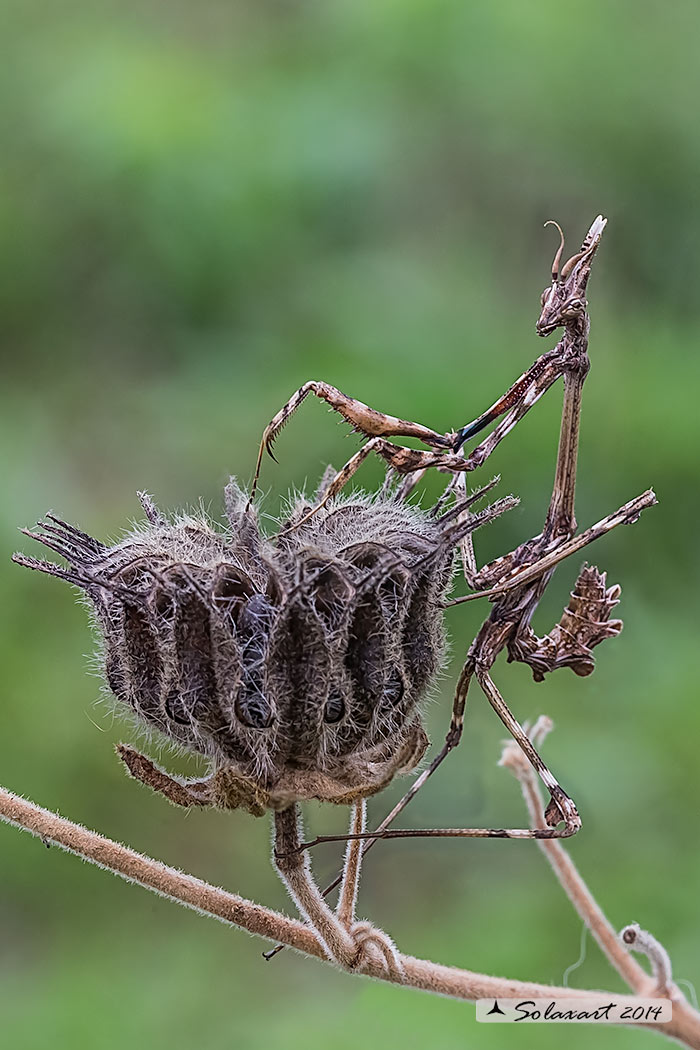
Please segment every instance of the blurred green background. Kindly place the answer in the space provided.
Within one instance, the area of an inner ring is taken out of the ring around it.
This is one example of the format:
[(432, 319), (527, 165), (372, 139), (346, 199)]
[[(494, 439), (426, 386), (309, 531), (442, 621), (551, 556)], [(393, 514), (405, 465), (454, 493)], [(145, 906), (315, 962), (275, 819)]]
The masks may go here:
[[(126, 779), (112, 751), (114, 741), (138, 737), (100, 702), (86, 615), (66, 587), (10, 564), (11, 551), (32, 546), (15, 532), (50, 508), (99, 537), (114, 537), (140, 512), (134, 491), (147, 487), (167, 509), (205, 502), (216, 517), (228, 474), (249, 481), (261, 428), (297, 386), (320, 377), (379, 408), (446, 430), (478, 415), (544, 348), (533, 326), (557, 239), (542, 222), (559, 219), (573, 250), (599, 210), (611, 218), (590, 284), (592, 370), (585, 392), (577, 517), (586, 526), (653, 483), (661, 505), (599, 543), (591, 557), (623, 586), (624, 634), (600, 650), (596, 675), (583, 681), (564, 671), (535, 686), (525, 667), (497, 665), (496, 678), (521, 720), (546, 711), (558, 724), (545, 755), (580, 806), (585, 826), (570, 850), (616, 927), (637, 919), (667, 944), (678, 976), (700, 984), (698, 882), (697, 541), (698, 272), (700, 256), (698, 4), (694, 2), (482, 3), (400, 0), (44, 4), (3, 0), (0, 310), (4, 332), (0, 402), (2, 456), (0, 656), (3, 672), (0, 736), (2, 780), (8, 787), (155, 856), (266, 903), (291, 909), (268, 862), (269, 824), (240, 814), (181, 813)], [(348, 977), (288, 952), (266, 966), (260, 942), (194, 915), (3, 826), (0, 830), (0, 1009), (3, 1045), (15, 1048), (188, 1048), (558, 1047), (563, 1029), (476, 1027), (473, 1007)], [(581, 926), (533, 843), (417, 841), (379, 845), (366, 865), (360, 908), (412, 953), (491, 973), (558, 983), (578, 955)], [(518, 786), (495, 765), (503, 732), (476, 693), (463, 746), (406, 814), (406, 826), (521, 823)], [(482, 560), (539, 531), (550, 492), (561, 394), (556, 387), (486, 466), (523, 504), (477, 541)], [(266, 461), (262, 480), (271, 513), (288, 486), (315, 482), (327, 461), (340, 465), (359, 445), (317, 402), (306, 404), (277, 443), (279, 465)], [(442, 739), (459, 662), (487, 609), (473, 604), (449, 616), (454, 656), (428, 720), (433, 740)], [(571, 1026), (564, 1033), (571, 1048), (659, 1046), (650, 1033)], [(558, 617), (579, 562), (562, 567), (535, 624), (544, 633)], [(623, 990), (594, 945), (570, 983)], [(315, 830), (340, 829), (345, 813), (318, 806), (307, 815)], [(329, 846), (314, 857), (320, 879), (336, 871), (338, 854)], [(398, 796), (404, 781), (371, 803), (376, 820)], [(371, 463), (358, 480), (373, 487), (382, 471)]]

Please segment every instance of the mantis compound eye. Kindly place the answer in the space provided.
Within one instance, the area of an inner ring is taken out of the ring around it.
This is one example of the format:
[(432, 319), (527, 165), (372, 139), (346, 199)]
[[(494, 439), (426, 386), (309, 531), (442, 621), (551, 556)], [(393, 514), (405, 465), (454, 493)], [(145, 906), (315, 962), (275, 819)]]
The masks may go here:
[(570, 300), (566, 303), (562, 312), (563, 316), (571, 317), (575, 317), (584, 311), (585, 307), (585, 301), (579, 298), (575, 298)]

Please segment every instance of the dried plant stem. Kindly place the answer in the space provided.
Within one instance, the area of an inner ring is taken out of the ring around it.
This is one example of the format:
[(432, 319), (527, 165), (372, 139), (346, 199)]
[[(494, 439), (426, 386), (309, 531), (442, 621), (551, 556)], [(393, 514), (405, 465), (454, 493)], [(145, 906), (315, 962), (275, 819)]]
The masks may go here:
[[(347, 928), (351, 926), (355, 920), (355, 914), (359, 885), (360, 873), (363, 851), (363, 844), (361, 840), (355, 839), (349, 839), (347, 843), (341, 888), (336, 909), (336, 915), (341, 924)], [(350, 834), (362, 834), (366, 829), (366, 800), (362, 799), (353, 804), (350, 826)]]
[(648, 931), (641, 929), (637, 923), (632, 923), (624, 928), (620, 934), (621, 941), (635, 951), (647, 956), (651, 965), (655, 986), (659, 994), (675, 998), (673, 982), (671, 961), (668, 952)]
[[(32, 833), (116, 874), (196, 911), (209, 915), (272, 941), (278, 941), (310, 956), (328, 961), (320, 939), (306, 925), (153, 860), (0, 788), (0, 819)], [(367, 962), (365, 974), (380, 979), (463, 1000), (497, 997), (575, 996), (585, 1002), (600, 993), (489, 976), (399, 954), (400, 976), (391, 973), (380, 963)], [(652, 1027), (694, 1050), (700, 1050), (700, 1016), (682, 997), (673, 1004), (673, 1022)], [(590, 912), (593, 922), (603, 915), (597, 907)], [(629, 996), (614, 996), (618, 1003), (634, 1002)]]
[[(568, 853), (561, 843), (553, 840), (538, 840), (538, 846), (544, 854), (577, 913), (587, 926), (609, 962), (631, 989), (640, 996), (667, 997), (673, 999), (673, 1022), (662, 1027), (665, 1034), (686, 1046), (695, 1047), (700, 1040), (700, 1014), (691, 1007), (671, 978), (671, 964), (667, 951), (657, 940), (636, 924), (629, 925), (618, 934), (593, 896)], [(517, 746), (509, 741), (504, 748), (500, 764), (510, 769), (520, 784), (532, 827), (543, 827), (542, 809), (543, 801), (537, 776)], [(552, 721), (543, 715), (532, 728), (531, 739), (539, 746), (552, 727)], [(649, 957), (653, 975), (648, 974), (636, 961), (627, 949), (626, 944)]]
[(266, 908), (147, 857), (36, 805), (0, 787), (0, 819), (12, 824), (110, 871), (190, 908), (215, 917), (266, 938), (277, 938), (307, 954), (322, 956), (323, 952), (315, 935), (304, 925)]
[[(656, 985), (621, 943), (617, 933), (588, 889), (569, 854), (560, 843), (552, 840), (537, 840), (540, 848), (544, 854), (577, 913), (586, 924), (610, 963), (630, 987), (639, 994), (652, 995)], [(532, 827), (543, 827), (543, 801), (537, 777), (529, 764), (522, 760), (520, 752), (509, 743), (504, 749), (501, 763), (513, 772), (520, 784)], [(532, 738), (540, 743), (551, 725), (549, 720), (540, 719), (533, 729)]]

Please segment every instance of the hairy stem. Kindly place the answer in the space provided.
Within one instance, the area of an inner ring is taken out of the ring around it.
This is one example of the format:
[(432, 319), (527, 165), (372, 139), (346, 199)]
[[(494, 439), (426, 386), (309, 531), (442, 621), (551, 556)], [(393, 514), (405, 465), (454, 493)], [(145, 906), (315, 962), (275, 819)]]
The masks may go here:
[(620, 938), (622, 942), (633, 950), (647, 956), (651, 965), (655, 988), (661, 995), (675, 997), (672, 976), (671, 960), (667, 951), (648, 931), (641, 929), (637, 923), (631, 923), (621, 931)]
[[(306, 925), (149, 858), (38, 806), (0, 787), (0, 819), (28, 831), (118, 875), (188, 907), (273, 941), (278, 941), (310, 956), (326, 961), (325, 951), (319, 939)], [(559, 996), (579, 998), (585, 1003), (601, 993), (494, 977), (399, 954), (402, 984), (432, 993), (470, 1001), (478, 998)], [(700, 1050), (700, 1016), (683, 1000), (673, 1002), (673, 1022), (648, 1026), (694, 1050)], [(380, 965), (366, 967), (366, 975), (396, 983), (397, 978)], [(636, 1001), (630, 996), (614, 996), (618, 1003), (631, 1005)]]
[[(596, 900), (561, 842), (538, 839), (538, 844), (577, 913), (591, 932), (607, 959), (629, 987), (640, 996), (672, 998), (673, 1004), (673, 1020), (658, 1030), (687, 1047), (696, 1047), (700, 1038), (700, 1013), (693, 1009), (671, 980), (671, 966), (668, 954), (659, 942), (636, 924), (625, 927), (619, 937)], [(510, 741), (504, 748), (499, 764), (509, 768), (520, 784), (532, 827), (542, 827), (542, 798), (537, 776), (516, 745)], [(552, 727), (551, 721), (543, 715), (535, 725), (530, 736), (539, 746)], [(630, 954), (625, 945), (630, 945), (650, 958), (653, 974), (649, 975)]]
[[(570, 856), (561, 843), (551, 840), (537, 840), (539, 847), (545, 855), (576, 912), (587, 925), (609, 962), (631, 988), (640, 995), (654, 995), (654, 982), (620, 942), (617, 932), (607, 918), (591, 893)], [(521, 760), (521, 754), (509, 743), (505, 748), (501, 763), (511, 769), (519, 781), (533, 828), (544, 827), (543, 814), (543, 801), (536, 773), (529, 764)]]

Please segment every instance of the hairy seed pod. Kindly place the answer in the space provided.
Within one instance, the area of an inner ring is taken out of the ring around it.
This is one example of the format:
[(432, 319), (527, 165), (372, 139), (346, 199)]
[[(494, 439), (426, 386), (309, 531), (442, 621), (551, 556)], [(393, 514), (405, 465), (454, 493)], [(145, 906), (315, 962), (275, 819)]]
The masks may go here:
[(507, 509), (514, 501), (502, 500), (477, 515), (466, 510), (475, 497), (439, 517), (391, 496), (356, 495), (336, 500), (309, 518), (310, 504), (296, 499), (277, 535), (266, 536), (233, 479), (224, 492), (228, 529), (218, 529), (203, 517), (164, 518), (147, 495), (139, 494), (148, 520), (110, 548), (50, 514), (33, 537), (65, 558), (67, 567), (16, 555), (16, 561), (79, 585), (93, 603), (103, 642), (105, 675), (114, 696), (148, 725), (176, 743), (211, 759), (214, 774), (205, 782), (178, 783), (127, 747), (121, 753), (132, 773), (181, 804), (242, 805), (256, 813), (305, 797), (347, 802), (380, 789), (400, 770), (414, 767), (427, 745), (418, 708), (442, 663), (445, 646), (442, 606), (451, 581), (454, 545), (472, 529)]

